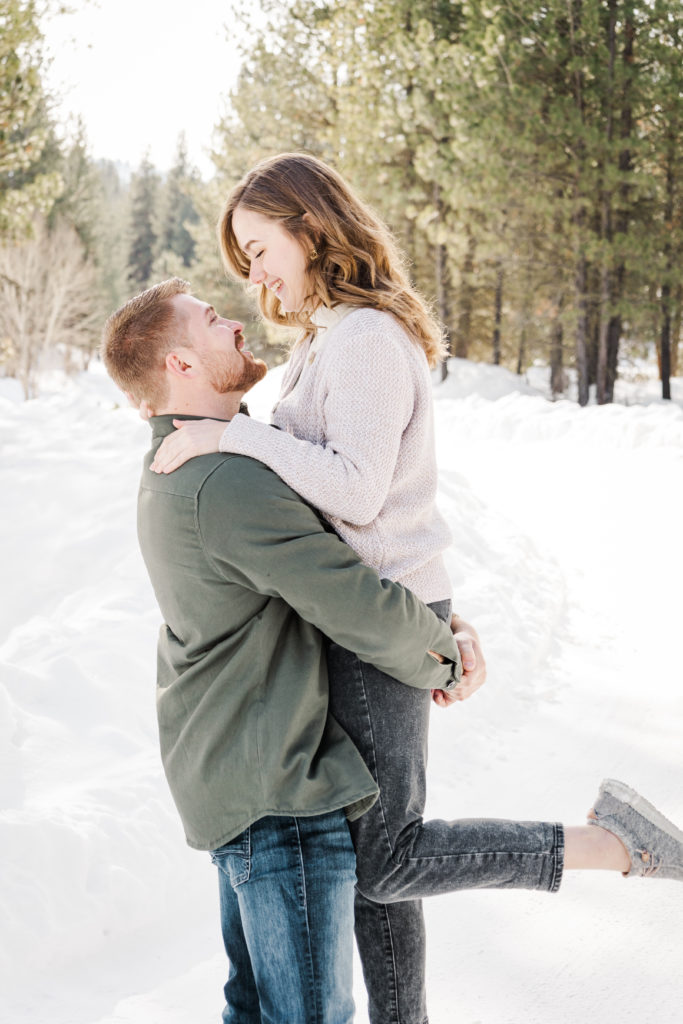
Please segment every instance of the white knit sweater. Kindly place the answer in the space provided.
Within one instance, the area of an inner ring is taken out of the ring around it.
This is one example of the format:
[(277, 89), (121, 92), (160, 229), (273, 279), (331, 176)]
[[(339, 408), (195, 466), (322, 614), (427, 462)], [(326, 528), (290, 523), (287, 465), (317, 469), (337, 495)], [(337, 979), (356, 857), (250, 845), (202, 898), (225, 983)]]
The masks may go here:
[(220, 450), (250, 456), (268, 465), (308, 502), (321, 510), (338, 533), (382, 577), (400, 582), (427, 603), (450, 597), (451, 589), (441, 554), (450, 542), (450, 531), (435, 505), (437, 474), (435, 457), (431, 381), (425, 354), (391, 315), (373, 309), (339, 306), (316, 314), (317, 333), (294, 349), (283, 380), (281, 394), (271, 416), (276, 429), (238, 413), (221, 437)]

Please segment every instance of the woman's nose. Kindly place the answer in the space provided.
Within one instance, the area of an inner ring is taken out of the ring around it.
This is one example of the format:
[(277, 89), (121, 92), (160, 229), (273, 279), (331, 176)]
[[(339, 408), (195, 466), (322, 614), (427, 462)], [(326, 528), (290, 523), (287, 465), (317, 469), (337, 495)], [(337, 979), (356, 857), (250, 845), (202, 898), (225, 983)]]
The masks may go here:
[(265, 275), (263, 269), (257, 265), (252, 264), (250, 268), (249, 279), (252, 284), (258, 284), (262, 283), (265, 278)]

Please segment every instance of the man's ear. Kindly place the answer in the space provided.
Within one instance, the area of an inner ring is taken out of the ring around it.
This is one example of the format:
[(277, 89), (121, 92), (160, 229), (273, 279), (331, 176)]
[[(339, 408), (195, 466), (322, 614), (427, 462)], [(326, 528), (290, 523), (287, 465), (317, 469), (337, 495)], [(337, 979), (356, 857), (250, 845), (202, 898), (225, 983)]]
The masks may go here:
[(190, 350), (182, 348), (169, 352), (166, 357), (165, 362), (166, 368), (173, 376), (186, 378), (193, 375), (195, 370), (194, 361)]

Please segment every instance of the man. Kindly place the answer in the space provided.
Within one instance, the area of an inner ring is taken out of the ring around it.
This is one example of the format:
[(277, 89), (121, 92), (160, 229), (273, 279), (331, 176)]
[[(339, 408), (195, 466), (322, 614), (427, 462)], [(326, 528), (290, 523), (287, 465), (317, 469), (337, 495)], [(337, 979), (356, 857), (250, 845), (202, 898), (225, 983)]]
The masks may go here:
[(324, 635), (401, 681), (417, 687), (452, 690), (462, 673), (459, 650), (449, 628), (404, 588), (379, 579), (284, 482), (262, 464), (245, 457), (215, 454), (193, 459), (171, 475), (157, 475), (148, 469), (161, 440), (174, 429), (174, 418), (232, 418), (244, 394), (267, 370), (244, 346), (241, 324), (219, 317), (211, 306), (191, 296), (187, 283), (173, 278), (135, 297), (110, 317), (104, 330), (103, 355), (109, 374), (137, 405), (144, 401), (152, 411), (153, 444), (144, 466), (139, 496), (138, 526), (140, 545), (164, 619), (158, 650), (158, 712), (162, 761), (190, 846), (209, 851), (219, 870), (222, 930), (230, 965), (224, 1022), (343, 1023), (351, 1020), (354, 859), (346, 820), (358, 819), (376, 800), (376, 784), (351, 741), (329, 713)]

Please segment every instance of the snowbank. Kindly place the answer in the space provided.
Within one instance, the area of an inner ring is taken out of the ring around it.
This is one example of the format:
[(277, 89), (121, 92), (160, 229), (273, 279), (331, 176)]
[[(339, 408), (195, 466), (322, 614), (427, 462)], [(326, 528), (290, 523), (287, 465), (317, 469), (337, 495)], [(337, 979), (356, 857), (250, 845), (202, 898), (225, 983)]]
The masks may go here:
[[(219, 1019), (225, 965), (220, 949), (213, 872), (207, 858), (187, 849), (158, 764), (154, 708), (154, 653), (159, 617), (135, 541), (135, 495), (149, 428), (125, 405), (98, 365), (73, 382), (59, 381), (40, 399), (25, 404), (11, 382), (0, 381), (3, 587), (0, 626), (0, 976), (3, 992), (0, 1020), (20, 1024), (49, 1015), (52, 1024), (208, 1024)], [(683, 390), (674, 404), (659, 402), (647, 381), (620, 384), (622, 403), (600, 408), (548, 401), (541, 379), (454, 360), (450, 378), (435, 388), (442, 507), (455, 534), (448, 560), (456, 608), (478, 625), (486, 648), (490, 682), (471, 702), (433, 715), (429, 810), (439, 816), (545, 817), (580, 823), (602, 776), (614, 774), (640, 787), (683, 823), (682, 702), (679, 652), (683, 487)], [(679, 1022), (683, 988), (680, 969), (682, 891), (673, 883), (643, 883), (587, 876), (568, 878), (558, 898), (526, 893), (462, 893), (427, 903), (430, 943), (431, 1024), (574, 1024), (586, 1020)], [(266, 419), (281, 372), (276, 370), (252, 393), (251, 413)], [(365, 1020), (361, 981), (357, 981), (358, 1021)]]

